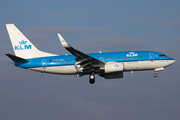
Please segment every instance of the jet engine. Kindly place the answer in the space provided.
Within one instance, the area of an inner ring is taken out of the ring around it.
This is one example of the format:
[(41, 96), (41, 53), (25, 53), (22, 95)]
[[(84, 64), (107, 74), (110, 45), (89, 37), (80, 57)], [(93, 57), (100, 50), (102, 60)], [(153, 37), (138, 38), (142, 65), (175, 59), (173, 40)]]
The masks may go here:
[(109, 63), (107, 63), (105, 64), (104, 69), (105, 73), (119, 72), (122, 72), (124, 70), (124, 66), (123, 63), (113, 62)]
[(124, 67), (123, 63), (115, 62), (108, 62), (110, 63), (106, 63), (104, 67), (104, 74), (100, 74), (100, 76), (105, 78), (106, 79), (121, 78), (123, 78), (123, 73)]

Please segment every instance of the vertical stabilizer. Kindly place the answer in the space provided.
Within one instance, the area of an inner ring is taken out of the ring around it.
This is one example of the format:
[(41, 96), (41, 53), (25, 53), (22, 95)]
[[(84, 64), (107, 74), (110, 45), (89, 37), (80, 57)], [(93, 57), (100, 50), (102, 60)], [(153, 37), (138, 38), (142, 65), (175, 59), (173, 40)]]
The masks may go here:
[(6, 24), (7, 29), (12, 45), (14, 51), (16, 56), (27, 59), (30, 58), (42, 57), (51, 56), (56, 56), (55, 54), (51, 54), (49, 53), (43, 52), (39, 50), (27, 39), (17, 27), (13, 24)]

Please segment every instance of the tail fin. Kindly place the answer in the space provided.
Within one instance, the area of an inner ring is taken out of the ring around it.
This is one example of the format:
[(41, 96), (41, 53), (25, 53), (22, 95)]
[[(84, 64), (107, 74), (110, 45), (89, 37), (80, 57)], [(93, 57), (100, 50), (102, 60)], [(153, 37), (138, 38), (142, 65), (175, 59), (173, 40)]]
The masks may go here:
[(54, 54), (43, 52), (39, 50), (25, 37), (17, 27), (13, 24), (6, 24), (7, 29), (12, 45), (14, 51), (16, 56), (18, 56), (18, 57), (26, 59), (27, 58), (45, 57), (46, 56), (57, 56)]

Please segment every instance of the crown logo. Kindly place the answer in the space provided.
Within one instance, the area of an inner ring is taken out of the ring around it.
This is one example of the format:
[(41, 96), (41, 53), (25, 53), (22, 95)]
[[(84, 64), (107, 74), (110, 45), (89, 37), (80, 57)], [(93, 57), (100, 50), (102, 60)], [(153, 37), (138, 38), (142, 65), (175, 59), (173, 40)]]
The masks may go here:
[(20, 41), (19, 40), (19, 44), (23, 45), (27, 43), (27, 41), (22, 41), (24, 40)]
[(61, 42), (66, 42), (63, 40), (61, 40)]
[(120, 66), (116, 64), (114, 67), (116, 68)]
[(129, 52), (129, 54), (134, 54), (134, 52)]

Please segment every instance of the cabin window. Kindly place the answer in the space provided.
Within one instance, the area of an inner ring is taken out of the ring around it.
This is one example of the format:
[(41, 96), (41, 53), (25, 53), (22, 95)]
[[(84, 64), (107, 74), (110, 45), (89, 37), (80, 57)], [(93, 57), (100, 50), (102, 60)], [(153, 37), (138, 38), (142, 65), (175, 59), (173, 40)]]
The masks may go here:
[(114, 57), (113, 60), (115, 59)]
[(107, 59), (110, 60), (110, 58)]
[(137, 55), (136, 58), (138, 58)]
[(143, 58), (143, 56), (140, 57)]
[(132, 57), (131, 58), (132, 60)]
[(130, 59), (130, 57), (127, 58)]
[(125, 59), (125, 57), (122, 58)]
[(140, 56), (139, 57), (140, 59)]
[(135, 58), (135, 57), (134, 56), (134, 58)]
[(112, 61), (112, 58), (111, 59)]

